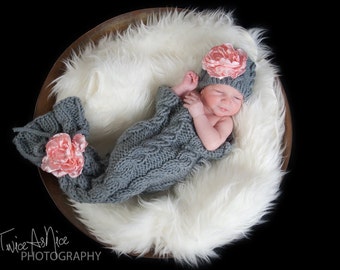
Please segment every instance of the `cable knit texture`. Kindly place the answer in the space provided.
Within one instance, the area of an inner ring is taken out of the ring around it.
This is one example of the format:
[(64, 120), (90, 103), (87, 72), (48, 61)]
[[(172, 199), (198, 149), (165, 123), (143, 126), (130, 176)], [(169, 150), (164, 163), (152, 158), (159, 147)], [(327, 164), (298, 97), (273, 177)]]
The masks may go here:
[[(181, 99), (167, 86), (161, 86), (156, 97), (156, 111), (152, 118), (137, 123), (126, 130), (120, 137), (111, 153), (106, 158), (101, 159), (93, 147), (88, 146), (84, 152), (85, 163), (82, 174), (74, 179), (67, 175), (58, 179), (61, 189), (71, 198), (82, 203), (113, 203), (125, 201), (133, 196), (146, 192), (162, 191), (183, 180), (202, 165), (212, 160), (222, 159), (230, 151), (231, 146), (229, 138), (220, 148), (214, 151), (206, 150), (195, 131), (191, 117), (187, 109), (183, 107)], [(57, 133), (64, 132), (68, 133), (72, 136), (78, 132), (88, 137), (89, 131), (89, 125), (84, 116), (84, 111), (79, 98), (72, 96), (59, 101), (53, 108), (51, 112), (37, 118), (22, 128), (15, 128), (14, 131), (18, 132), (13, 141), (20, 153), (37, 166), (41, 166), (41, 161), (45, 153), (45, 145), (50, 137)]]

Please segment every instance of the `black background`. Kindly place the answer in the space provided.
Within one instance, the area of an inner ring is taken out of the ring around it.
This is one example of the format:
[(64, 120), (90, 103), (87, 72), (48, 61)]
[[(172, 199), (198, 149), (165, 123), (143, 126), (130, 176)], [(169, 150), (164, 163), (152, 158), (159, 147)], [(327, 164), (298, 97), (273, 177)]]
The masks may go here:
[[(21, 126), (32, 120), (36, 100), (44, 80), (55, 61), (66, 48), (79, 37), (99, 24), (115, 16), (134, 10), (155, 7), (177, 7), (207, 9), (223, 8), (233, 10), (237, 23), (247, 28), (258, 26), (267, 29), (265, 41), (274, 51), (273, 62), (280, 67), (281, 80), (285, 88), (292, 116), (293, 132), (293, 146), (287, 175), (284, 177), (281, 188), (282, 192), (274, 212), (268, 216), (268, 222), (254, 228), (248, 239), (244, 239), (219, 250), (220, 259), (213, 259), (210, 264), (201, 265), (199, 269), (243, 269), (247, 267), (274, 269), (288, 267), (321, 266), (325, 267), (333, 258), (327, 250), (328, 246), (321, 240), (329, 238), (327, 229), (322, 231), (317, 225), (317, 220), (324, 219), (323, 209), (317, 202), (320, 197), (315, 191), (319, 190), (315, 178), (320, 179), (316, 172), (319, 163), (308, 151), (310, 145), (308, 141), (310, 117), (309, 111), (305, 109), (306, 100), (305, 89), (309, 87), (303, 81), (303, 65), (308, 66), (307, 58), (303, 52), (311, 40), (310, 25), (314, 6), (297, 8), (295, 1), (280, 3), (276, 1), (220, 1), (212, 0), (203, 2), (189, 1), (148, 1), (148, 4), (133, 4), (128, 1), (94, 1), (90, 3), (69, 1), (64, 3), (57, 1), (39, 4), (12, 2), (11, 6), (2, 7), (2, 71), (4, 83), (2, 87), (3, 98), (2, 115), (6, 124), (1, 135), (3, 148), (1, 187), (1, 210), (0, 233), (12, 229), (13, 241), (27, 240), (32, 230), (41, 231), (50, 225), (62, 235), (67, 235), (70, 242), (66, 250), (77, 251), (101, 251), (100, 261), (65, 262), (59, 261), (22, 262), (17, 254), (0, 251), (0, 264), (15, 265), (35, 264), (54, 265), (80, 265), (107, 266), (113, 269), (145, 267), (149, 269), (177, 269), (188, 268), (179, 265), (170, 260), (166, 261), (157, 259), (118, 257), (76, 229), (58, 210), (49, 196), (39, 176), (37, 169), (19, 155), (11, 141), (13, 137), (12, 127)], [(312, 177), (310, 171), (316, 173)]]

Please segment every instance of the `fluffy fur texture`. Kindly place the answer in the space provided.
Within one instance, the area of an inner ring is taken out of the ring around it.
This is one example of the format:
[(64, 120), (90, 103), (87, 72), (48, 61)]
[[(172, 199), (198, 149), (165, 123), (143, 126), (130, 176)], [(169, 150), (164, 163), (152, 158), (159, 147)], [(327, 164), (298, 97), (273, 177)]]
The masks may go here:
[(159, 85), (175, 85), (181, 81), (186, 70), (200, 71), (202, 57), (212, 46), (227, 42), (233, 43), (235, 47), (243, 48), (257, 65), (257, 74), (253, 95), (244, 105), (240, 113), (235, 118), (235, 133), (236, 137), (234, 149), (228, 157), (203, 168), (193, 176), (166, 192), (137, 197), (121, 204), (82, 204), (70, 201), (80, 219), (97, 239), (118, 254), (137, 254), (141, 256), (150, 253), (158, 257), (171, 257), (180, 263), (194, 265), (209, 261), (218, 255), (215, 250), (246, 236), (254, 225), (264, 221), (264, 216), (272, 210), (279, 193), (279, 187), (284, 173), (281, 169), (282, 161), (285, 107), (281, 88), (277, 81), (277, 69), (267, 58), (272, 55), (270, 49), (263, 44), (263, 28), (245, 29), (235, 24), (232, 13), (221, 10), (200, 11), (170, 11), (163, 14), (160, 18), (150, 17), (147, 23), (129, 28), (126, 32), (109, 34), (100, 40), (99, 44), (88, 44), (65, 61), (67, 67), (64, 75), (56, 79), (53, 91), (58, 100), (73, 95), (80, 97), (84, 105), (86, 116), (90, 124), (90, 141), (103, 155), (111, 150), (118, 136), (130, 125), (136, 121), (150, 117), (153, 112), (154, 96)]

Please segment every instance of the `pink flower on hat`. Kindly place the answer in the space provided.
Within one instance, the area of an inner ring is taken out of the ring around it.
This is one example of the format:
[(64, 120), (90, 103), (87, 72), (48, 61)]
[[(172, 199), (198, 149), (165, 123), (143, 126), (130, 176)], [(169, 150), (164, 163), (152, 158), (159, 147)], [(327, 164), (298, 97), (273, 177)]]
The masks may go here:
[(82, 134), (77, 134), (72, 138), (66, 133), (59, 133), (52, 136), (46, 145), (46, 156), (42, 160), (41, 168), (45, 171), (51, 173), (57, 177), (61, 177), (69, 174), (73, 179), (81, 174), (84, 164), (84, 160), (83, 153), (85, 149), (88, 144)]
[(234, 49), (232, 44), (226, 43), (221, 45), (213, 47), (205, 56), (202, 61), (202, 68), (207, 71), (210, 76), (220, 79), (227, 77), (231, 77), (234, 79), (244, 73), (246, 69), (247, 54), (243, 50), (239, 49)]

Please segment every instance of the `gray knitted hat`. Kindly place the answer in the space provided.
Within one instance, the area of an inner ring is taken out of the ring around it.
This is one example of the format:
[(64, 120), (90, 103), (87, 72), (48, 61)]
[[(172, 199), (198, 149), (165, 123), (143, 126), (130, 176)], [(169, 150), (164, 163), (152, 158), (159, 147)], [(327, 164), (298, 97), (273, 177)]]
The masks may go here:
[[(241, 50), (234, 50), (231, 44), (224, 44), (212, 48), (205, 57), (202, 62), (202, 70), (199, 76), (198, 90), (201, 90), (208, 85), (215, 84), (224, 84), (229, 85), (240, 91), (243, 94), (244, 100), (247, 100), (251, 94), (254, 82), (256, 72), (255, 71), (255, 63), (247, 57), (247, 55)], [(238, 67), (234, 65), (233, 61), (237, 63), (237, 60), (241, 61)], [(242, 65), (243, 73), (238, 71), (238, 70), (236, 72), (232, 69), (240, 69)], [(220, 77), (217, 77), (216, 72), (220, 73)], [(230, 74), (228, 74), (228, 69), (231, 69)], [(229, 52), (232, 56), (228, 56)], [(215, 69), (211, 72), (210, 71), (211, 69)], [(235, 74), (237, 72), (242, 74)], [(236, 60), (233, 58), (238, 58)]]

